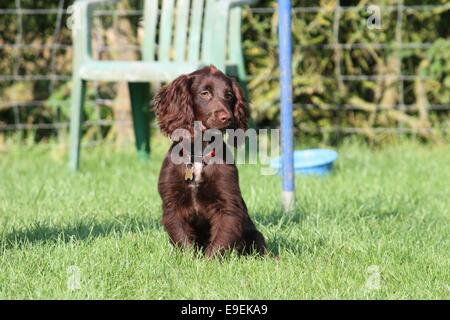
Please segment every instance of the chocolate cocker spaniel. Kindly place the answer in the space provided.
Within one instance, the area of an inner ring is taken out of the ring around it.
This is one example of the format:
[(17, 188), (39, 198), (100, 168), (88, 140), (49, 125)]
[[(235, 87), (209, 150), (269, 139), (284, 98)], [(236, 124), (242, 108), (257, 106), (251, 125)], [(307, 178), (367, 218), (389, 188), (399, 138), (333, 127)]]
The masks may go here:
[[(185, 147), (194, 145), (194, 122), (199, 123), (202, 131), (213, 129), (223, 131), (227, 129), (247, 129), (247, 107), (242, 91), (236, 81), (228, 77), (213, 66), (208, 66), (187, 75), (181, 75), (158, 92), (154, 100), (154, 110), (162, 133), (172, 138), (173, 143), (164, 160), (160, 172), (158, 188), (162, 200), (163, 212), (162, 223), (173, 245), (181, 247), (195, 247), (201, 249), (209, 258), (233, 249), (242, 254), (264, 254), (266, 250), (264, 237), (257, 229), (249, 216), (246, 205), (241, 195), (237, 168), (234, 163), (225, 163), (225, 159), (211, 163), (210, 158), (215, 157), (215, 149), (206, 152), (209, 142), (202, 142), (200, 155)], [(181, 147), (179, 137), (174, 137), (174, 132), (178, 129), (183, 129), (192, 134), (188, 143)], [(174, 149), (180, 150), (174, 153), (183, 157), (183, 163), (173, 161)]]

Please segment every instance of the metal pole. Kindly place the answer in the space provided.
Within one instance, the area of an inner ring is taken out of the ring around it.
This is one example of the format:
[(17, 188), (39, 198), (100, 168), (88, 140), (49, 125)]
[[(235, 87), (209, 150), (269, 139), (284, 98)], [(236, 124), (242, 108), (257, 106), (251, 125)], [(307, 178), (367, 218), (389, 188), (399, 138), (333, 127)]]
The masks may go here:
[(293, 128), (292, 105), (292, 83), (291, 64), (292, 56), (291, 33), (291, 4), (290, 0), (278, 0), (279, 29), (278, 27), (279, 45), (280, 84), (281, 90), (280, 94), (281, 104), (281, 115), (282, 161), (282, 199), (285, 212), (293, 211), (295, 204), (294, 181), (293, 141)]

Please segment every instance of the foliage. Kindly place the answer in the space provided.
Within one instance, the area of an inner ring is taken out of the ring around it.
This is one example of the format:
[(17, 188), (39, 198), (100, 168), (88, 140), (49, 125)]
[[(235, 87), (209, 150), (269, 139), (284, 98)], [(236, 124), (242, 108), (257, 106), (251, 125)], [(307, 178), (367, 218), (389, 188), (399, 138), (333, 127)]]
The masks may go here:
[[(443, 55), (449, 52), (447, 47), (449, 6), (445, 1), (408, 1), (407, 5), (443, 4), (439, 8), (431, 10), (406, 9), (403, 14), (401, 32), (396, 30), (397, 16), (396, 6), (398, 1), (387, 0), (378, 2), (382, 9), (381, 30), (366, 28), (367, 17), (366, 6), (373, 3), (366, 1), (341, 1), (341, 6), (357, 5), (357, 7), (342, 7), (340, 12), (336, 0), (324, 0), (305, 4), (313, 6), (319, 4), (322, 10), (318, 12), (294, 11), (293, 22), (293, 78), (294, 118), (296, 126), (300, 131), (314, 133), (328, 129), (360, 128), (362, 133), (372, 140), (376, 138), (374, 129), (404, 127), (424, 137), (430, 137), (429, 127), (448, 127), (449, 92), (443, 80), (450, 75), (447, 65), (449, 60)], [(277, 44), (277, 15), (263, 16), (247, 11), (245, 17), (244, 42), (249, 69), (253, 77), (250, 83), (253, 105), (253, 114), (257, 122), (269, 125), (277, 122), (279, 114), (279, 96)], [(400, 48), (397, 31), (404, 43), (413, 43), (417, 46)], [(422, 67), (431, 63), (435, 71), (421, 74)], [(446, 106), (446, 111), (432, 112), (430, 105)], [(403, 95), (400, 91), (400, 75), (409, 76), (403, 83)], [(419, 45), (430, 41), (433, 45), (428, 49)], [(411, 77), (425, 75), (430, 77), (417, 80)], [(402, 104), (409, 106), (402, 110)], [(347, 47), (336, 46), (340, 43)], [(294, 1), (294, 7), (300, 4)]]
[[(316, 137), (338, 138), (347, 133), (357, 132), (372, 140), (383, 138), (384, 128), (399, 128), (426, 139), (437, 139), (449, 130), (450, 81), (449, 36), (450, 4), (445, 0), (380, 0), (376, 4), (381, 6), (381, 30), (368, 28), (366, 6), (373, 3), (366, 0), (342, 1), (334, 0), (293, 1), (293, 81), (294, 121), (297, 131)], [(0, 19), (0, 55), (0, 75), (61, 75), (70, 78), (72, 52), (70, 31), (66, 26), (68, 15), (63, 15), (60, 33), (55, 33), (55, 14), (22, 16), (23, 29), (20, 34), (18, 16), (14, 14), (1, 14)], [(243, 42), (248, 72), (253, 117), (259, 126), (276, 126), (279, 120), (279, 96), (276, 1), (262, 0), (255, 6), (266, 10), (245, 9), (243, 16)], [(14, 123), (18, 120), (22, 123), (50, 123), (68, 121), (68, 104), (67, 79), (25, 82), (0, 80), (0, 126)], [(139, 15), (113, 17), (103, 16), (95, 22), (94, 46), (98, 46), (100, 58), (135, 58), (135, 53), (123, 54), (128, 48), (123, 43), (125, 37), (131, 49), (140, 43)], [(107, 101), (124, 98), (116, 86), (103, 84), (97, 87), (90, 86), (91, 97)], [(120, 111), (116, 103), (105, 103), (86, 113), (87, 120), (95, 120), (99, 116), (121, 120), (114, 114)], [(58, 2), (22, 0), (21, 4), (24, 9), (58, 8)], [(120, 2), (121, 9), (134, 9), (142, 7), (142, 0)], [(36, 108), (28, 106), (37, 100), (47, 102)], [(19, 41), (28, 46), (16, 48), (10, 45)], [(398, 12), (402, 12), (400, 18), (401, 28), (397, 28)], [(397, 12), (400, 3), (409, 6)], [(16, 3), (10, 2), (5, 8), (14, 8)], [(65, 10), (72, 1), (64, 1)], [(433, 5), (432, 9), (420, 9), (427, 5)], [(111, 28), (119, 28), (121, 32), (111, 32)], [(130, 24), (116, 24), (126, 19)], [(299, 5), (305, 6), (307, 10), (298, 10)], [(63, 44), (55, 49), (53, 44)], [(120, 48), (116, 47), (120, 37)]]
[(424, 73), (429, 76), (433, 78), (433, 86), (430, 88), (434, 97), (438, 97), (445, 101), (450, 101), (450, 40), (446, 40), (440, 39), (434, 43), (432, 47), (428, 50), (427, 55), (426, 65), (424, 69)]

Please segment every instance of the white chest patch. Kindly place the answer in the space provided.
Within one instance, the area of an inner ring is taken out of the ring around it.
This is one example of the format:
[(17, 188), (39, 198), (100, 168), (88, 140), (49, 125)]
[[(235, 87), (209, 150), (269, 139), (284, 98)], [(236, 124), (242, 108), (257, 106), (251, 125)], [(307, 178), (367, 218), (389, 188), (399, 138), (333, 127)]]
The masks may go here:
[(200, 182), (202, 177), (201, 177), (203, 169), (204, 164), (202, 163), (204, 162), (194, 162), (193, 167), (194, 181), (196, 182)]

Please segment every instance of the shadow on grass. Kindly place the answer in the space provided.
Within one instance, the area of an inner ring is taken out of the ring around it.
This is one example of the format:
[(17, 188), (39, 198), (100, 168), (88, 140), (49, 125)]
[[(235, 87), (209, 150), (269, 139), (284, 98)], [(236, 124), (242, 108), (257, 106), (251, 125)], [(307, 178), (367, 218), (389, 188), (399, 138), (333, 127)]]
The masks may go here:
[[(106, 237), (121, 237), (126, 234), (133, 233), (143, 233), (150, 229), (163, 231), (158, 217), (132, 217), (125, 215), (103, 220), (92, 219), (76, 221), (66, 225), (62, 223), (53, 225), (42, 221), (38, 221), (31, 225), (20, 229), (15, 229), (3, 234), (0, 238), (0, 248), (8, 249), (25, 247), (44, 244), (49, 245), (59, 243), (69, 243), (75, 241), (83, 241)], [(280, 253), (280, 249), (289, 251), (295, 253), (299, 253), (304, 245), (289, 236), (290, 230), (293, 224), (299, 224), (305, 215), (297, 211), (290, 215), (286, 215), (283, 211), (276, 211), (269, 214), (254, 214), (254, 220), (264, 228), (270, 228), (270, 234), (264, 234), (266, 241), (269, 255), (277, 257)]]
[(158, 218), (152, 217), (138, 217), (120, 216), (113, 219), (99, 220), (78, 221), (72, 224), (66, 225), (51, 225), (39, 221), (23, 230), (13, 230), (1, 236), (0, 241), (0, 246), (7, 249), (40, 244), (49, 244), (61, 242), (66, 243), (75, 241), (86, 240), (110, 236), (115, 236), (120, 237), (129, 233), (139, 233), (151, 229), (157, 230), (161, 228)]
[(265, 236), (267, 248), (270, 255), (278, 257), (280, 252), (280, 248), (293, 252), (299, 252), (299, 244), (293, 242), (288, 235), (292, 229), (293, 225), (301, 224), (302, 220), (305, 218), (305, 214), (298, 209), (291, 213), (285, 213), (282, 209), (268, 214), (263, 214), (257, 213), (253, 215), (254, 219), (257, 224), (269, 229), (270, 229), (269, 234), (262, 234)]
[(324, 250), (329, 244), (327, 237), (321, 237), (307, 240), (289, 236), (281, 235), (277, 235), (277, 234), (267, 239), (267, 246), (270, 253), (274, 256), (279, 256), (281, 251), (297, 256), (306, 254), (313, 255), (320, 251)]
[(287, 226), (293, 223), (299, 223), (305, 218), (305, 214), (297, 210), (292, 213), (286, 213), (281, 210), (279, 211), (275, 211), (269, 214), (265, 214), (257, 213), (250, 215), (257, 223), (266, 226), (275, 226), (280, 227)]

